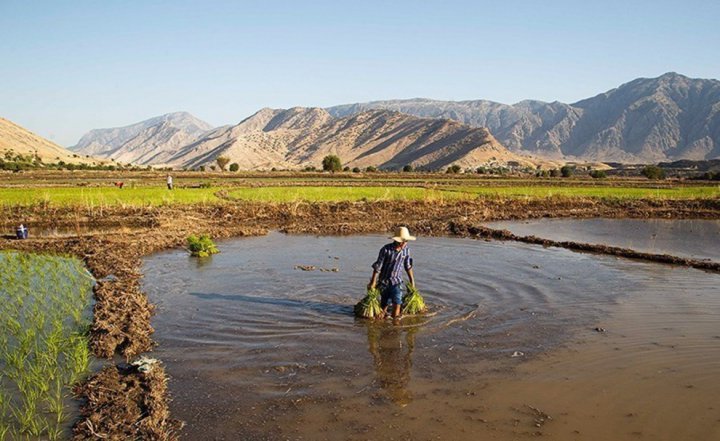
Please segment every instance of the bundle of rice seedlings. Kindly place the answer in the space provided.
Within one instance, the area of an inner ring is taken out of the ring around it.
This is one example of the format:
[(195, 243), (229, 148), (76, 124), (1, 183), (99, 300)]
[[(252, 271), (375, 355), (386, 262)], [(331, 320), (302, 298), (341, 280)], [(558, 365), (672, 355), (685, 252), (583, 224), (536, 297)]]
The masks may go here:
[(213, 254), (219, 253), (219, 251), (214, 243), (207, 233), (199, 236), (193, 235), (188, 236), (187, 240), (188, 248), (192, 256), (197, 257), (207, 257)]
[(417, 289), (410, 284), (406, 284), (407, 290), (403, 298), (402, 303), (403, 301), (402, 312), (404, 314), (418, 314), (423, 313), (427, 310), (424, 300)]
[(365, 297), (355, 305), (354, 310), (356, 316), (363, 318), (374, 318), (379, 317), (382, 313), (382, 309), (380, 305), (380, 291), (376, 288), (368, 289)]

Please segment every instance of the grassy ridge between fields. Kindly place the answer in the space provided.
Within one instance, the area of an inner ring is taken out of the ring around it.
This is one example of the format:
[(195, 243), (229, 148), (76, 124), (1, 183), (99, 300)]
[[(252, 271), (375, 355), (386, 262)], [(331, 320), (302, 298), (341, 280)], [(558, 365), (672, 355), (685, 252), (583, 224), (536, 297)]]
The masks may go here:
[(171, 191), (159, 186), (117, 189), (113, 187), (52, 187), (30, 188), (0, 188), (0, 206), (25, 206), (45, 203), (62, 206), (150, 206), (180, 204), (217, 203), (224, 201), (215, 194), (220, 190), (226, 190), (229, 198), (257, 202), (283, 202), (306, 201), (318, 202), (380, 200), (432, 200), (465, 199), (481, 197), (524, 198), (576, 197), (587, 198), (653, 199), (708, 199), (720, 197), (720, 186), (702, 186), (662, 188), (579, 186), (451, 186), (434, 188), (408, 187), (369, 187), (357, 186), (349, 187), (327, 186), (284, 186), (241, 188), (177, 188)]

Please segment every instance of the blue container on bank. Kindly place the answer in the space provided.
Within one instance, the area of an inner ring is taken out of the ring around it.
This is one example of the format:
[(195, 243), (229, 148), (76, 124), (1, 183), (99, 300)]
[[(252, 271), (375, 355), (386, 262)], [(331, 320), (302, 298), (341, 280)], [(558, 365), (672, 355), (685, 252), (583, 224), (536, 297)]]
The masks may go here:
[(24, 225), (20, 225), (20, 226), (16, 228), (16, 238), (19, 239), (27, 239), (29, 234), (28, 230)]

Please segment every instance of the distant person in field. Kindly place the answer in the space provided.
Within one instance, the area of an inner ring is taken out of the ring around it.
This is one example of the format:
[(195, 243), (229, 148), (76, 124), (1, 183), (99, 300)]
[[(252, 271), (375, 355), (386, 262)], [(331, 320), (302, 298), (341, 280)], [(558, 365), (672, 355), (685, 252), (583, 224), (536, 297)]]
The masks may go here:
[(373, 272), (368, 288), (372, 289), (377, 286), (381, 292), (381, 305), (384, 315), (388, 315), (388, 306), (393, 305), (392, 318), (400, 317), (403, 293), (402, 289), (403, 281), (402, 270), (406, 271), (411, 286), (415, 286), (412, 260), (407, 246), (408, 242), (417, 239), (410, 235), (408, 228), (400, 227), (392, 238), (393, 242), (382, 247), (376, 261), (372, 266)]
[(167, 186), (169, 190), (173, 190), (173, 179), (171, 175), (169, 173), (167, 176)]

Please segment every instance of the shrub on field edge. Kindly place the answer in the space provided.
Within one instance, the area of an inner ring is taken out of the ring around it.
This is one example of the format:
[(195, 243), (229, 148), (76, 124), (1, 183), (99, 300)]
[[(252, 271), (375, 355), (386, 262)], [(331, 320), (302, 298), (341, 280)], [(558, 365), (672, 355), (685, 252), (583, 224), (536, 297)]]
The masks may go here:
[(592, 178), (597, 179), (602, 179), (607, 177), (607, 173), (603, 170), (592, 170), (589, 174)]
[(213, 254), (219, 253), (219, 251), (214, 243), (207, 233), (199, 236), (193, 235), (188, 236), (187, 240), (188, 248), (192, 256), (197, 257), (207, 257)]
[(239, 164), (235, 163), (231, 163), (233, 164), (230, 164), (229, 169), (231, 172), (237, 172), (239, 169)]

